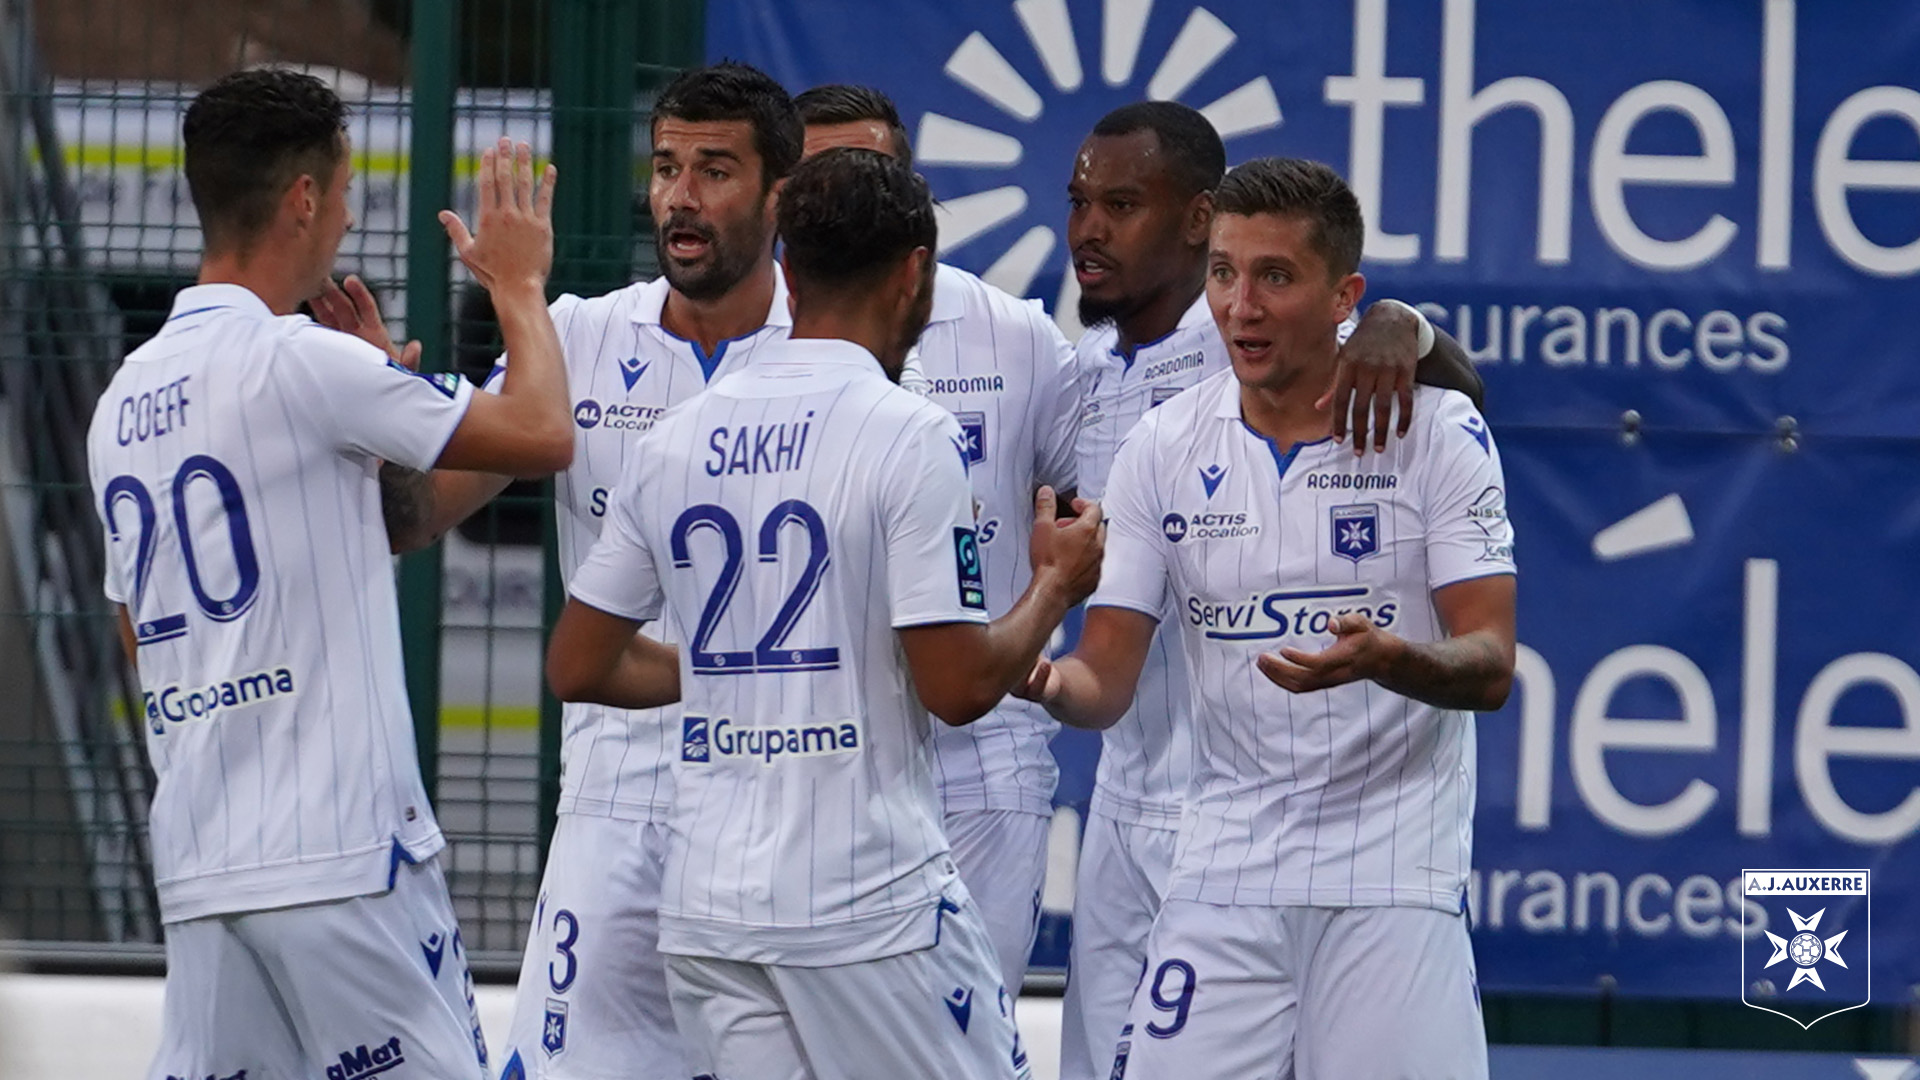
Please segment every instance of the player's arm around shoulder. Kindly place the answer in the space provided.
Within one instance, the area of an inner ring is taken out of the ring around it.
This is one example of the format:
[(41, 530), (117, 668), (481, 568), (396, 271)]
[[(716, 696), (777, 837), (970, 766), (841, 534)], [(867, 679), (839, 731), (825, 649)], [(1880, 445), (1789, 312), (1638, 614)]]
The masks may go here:
[(1354, 453), (1363, 455), (1370, 441), (1376, 451), (1385, 451), (1396, 405), (1398, 416), (1392, 427), (1395, 437), (1407, 437), (1415, 414), (1414, 384), (1459, 390), (1477, 406), (1482, 402), (1484, 389), (1480, 377), (1459, 343), (1444, 331), (1432, 326), (1422, 313), (1408, 304), (1388, 298), (1369, 303), (1341, 345), (1333, 383), (1316, 406), (1331, 409), (1332, 433), (1337, 442), (1352, 432)]
[(1257, 657), (1258, 669), (1278, 686), (1300, 694), (1367, 679), (1401, 695), (1442, 708), (1481, 711), (1500, 708), (1511, 691), (1516, 648), (1516, 580), (1511, 527), (1507, 520), (1504, 478), (1492, 434), (1464, 392), (1436, 390), (1423, 394), (1428, 414), (1412, 437), (1422, 443), (1416, 483), (1422, 501), (1430, 593), (1445, 639), (1411, 643), (1359, 614), (1337, 615), (1330, 626), (1336, 642), (1318, 653), (1289, 647)]

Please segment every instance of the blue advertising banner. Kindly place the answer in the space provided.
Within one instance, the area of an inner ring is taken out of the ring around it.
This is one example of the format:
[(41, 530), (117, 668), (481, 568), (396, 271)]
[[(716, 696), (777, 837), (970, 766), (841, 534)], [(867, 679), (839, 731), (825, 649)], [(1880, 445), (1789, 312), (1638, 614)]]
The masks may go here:
[[(1609, 976), (1620, 992), (1797, 1003), (1817, 991), (1800, 970), (1839, 973), (1825, 943), (1844, 930), (1845, 993), (1903, 1001), (1920, 971), (1920, 487), (1920, 374), (1911, 331), (1920, 249), (1920, 9), (1852, 1), (1686, 0), (1536, 4), (1513, 0), (1015, 0), (954, 4), (837, 0), (709, 0), (708, 52), (760, 64), (795, 90), (830, 80), (874, 84), (898, 100), (923, 169), (943, 202), (942, 256), (1018, 293), (1044, 298), (1071, 330), (1074, 293), (1064, 250), (1065, 185), (1073, 152), (1099, 115), (1134, 99), (1171, 98), (1202, 108), (1225, 137), (1231, 161), (1276, 152), (1324, 159), (1345, 172), (1366, 206), (1369, 294), (1414, 301), (1470, 351), (1488, 383), (1488, 417), (1502, 444), (1522, 572), (1519, 677), (1509, 706), (1479, 719), (1481, 783), (1472, 902), (1483, 983), (1502, 990), (1591, 990)], [(1822, 896), (1817, 930), (1804, 901), (1743, 895), (1744, 870), (1871, 870), (1871, 894)]]

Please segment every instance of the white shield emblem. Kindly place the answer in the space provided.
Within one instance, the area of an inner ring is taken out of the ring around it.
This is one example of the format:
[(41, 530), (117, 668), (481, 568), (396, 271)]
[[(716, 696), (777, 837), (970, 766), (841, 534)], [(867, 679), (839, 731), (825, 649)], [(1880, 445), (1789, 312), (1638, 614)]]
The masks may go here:
[[(1870, 870), (1743, 870), (1742, 945), (1742, 1001), (1749, 1006), (1781, 1015), (1806, 1028), (1829, 1016), (1865, 1006), (1871, 999), (1871, 919)], [(1764, 923), (1754, 916), (1755, 908), (1764, 913)]]
[(546, 1003), (546, 1008), (543, 1023), (542, 1046), (548, 1056), (555, 1056), (565, 1048), (567, 1030), (567, 1002), (549, 998)]

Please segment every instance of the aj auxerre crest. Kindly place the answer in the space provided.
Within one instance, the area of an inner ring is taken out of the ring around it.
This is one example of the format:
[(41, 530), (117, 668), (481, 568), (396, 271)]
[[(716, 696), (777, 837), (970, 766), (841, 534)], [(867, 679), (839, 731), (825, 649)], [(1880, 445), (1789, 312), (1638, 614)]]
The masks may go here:
[[(1747, 1005), (1790, 1018), (1805, 1028), (1829, 1016), (1864, 1006), (1870, 1002), (1871, 936), (1870, 870), (1747, 870), (1743, 872), (1744, 895), (1751, 905), (1743, 905), (1742, 998)], [(1752, 907), (1757, 905), (1767, 914), (1764, 926), (1749, 926)], [(1774, 1006), (1795, 1006), (1793, 1015)]]
[(1333, 553), (1356, 563), (1379, 552), (1379, 516), (1377, 504), (1360, 504), (1332, 507), (1330, 514), (1331, 549)]

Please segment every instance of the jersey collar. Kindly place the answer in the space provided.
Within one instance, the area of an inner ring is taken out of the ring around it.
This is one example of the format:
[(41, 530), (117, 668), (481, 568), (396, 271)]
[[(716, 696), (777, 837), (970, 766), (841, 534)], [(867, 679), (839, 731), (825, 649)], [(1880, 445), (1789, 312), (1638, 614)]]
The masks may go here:
[(1124, 368), (1130, 370), (1141, 354), (1153, 350), (1175, 337), (1204, 328), (1214, 328), (1214, 323), (1204, 290), (1182, 315), (1174, 329), (1157, 339), (1136, 345), (1131, 353), (1123, 353), (1118, 347), (1118, 329), (1114, 329), (1115, 341), (1107, 349), (1110, 360), (1119, 362)]
[(964, 292), (964, 272), (945, 264), (937, 264), (936, 269), (932, 307), (928, 321), (929, 325), (960, 320), (965, 316), (966, 308)]
[(791, 367), (819, 371), (845, 372), (849, 377), (858, 378), (870, 377), (886, 381), (886, 375), (877, 358), (861, 345), (841, 339), (813, 338), (796, 339), (788, 338), (770, 347), (768, 351), (759, 355), (753, 367), (765, 375), (780, 367)]
[(192, 285), (176, 294), (167, 323), (203, 312), (221, 308), (234, 309), (251, 316), (263, 319), (275, 318), (274, 314), (262, 299), (244, 286), (228, 283)]

